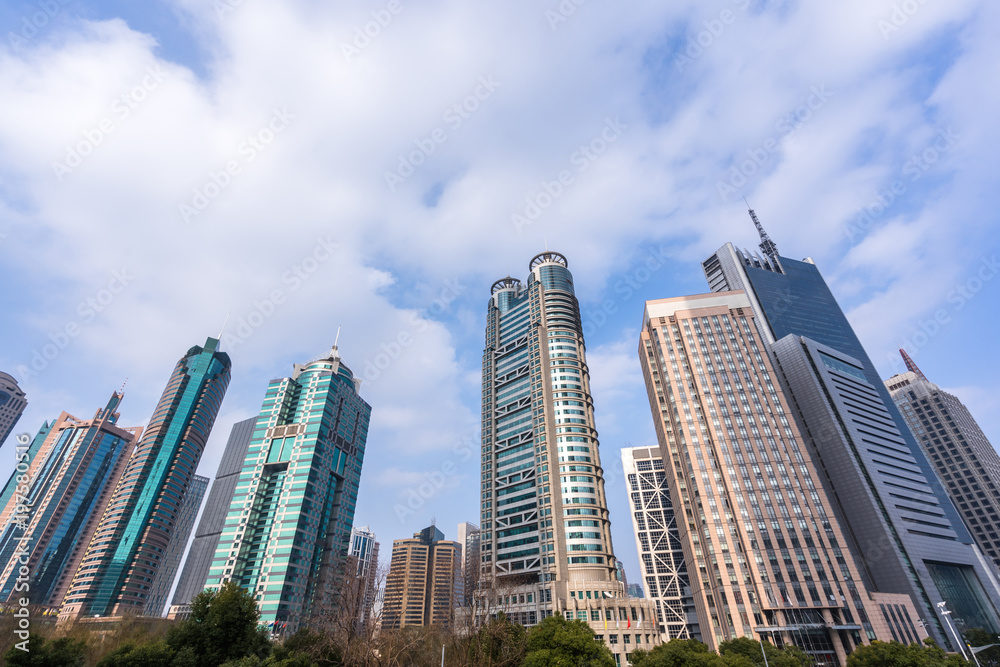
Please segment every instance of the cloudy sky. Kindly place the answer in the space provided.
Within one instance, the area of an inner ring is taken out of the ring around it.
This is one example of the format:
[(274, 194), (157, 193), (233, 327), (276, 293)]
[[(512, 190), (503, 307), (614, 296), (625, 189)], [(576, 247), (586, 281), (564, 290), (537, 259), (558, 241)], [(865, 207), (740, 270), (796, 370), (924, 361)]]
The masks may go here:
[[(232, 423), (256, 414), (268, 381), (329, 348), (339, 328), (342, 357), (365, 380), (361, 393), (374, 408), (356, 522), (371, 525), (384, 545), (435, 521), (452, 538), (458, 521), (478, 521), (478, 436), (481, 357), (489, 286), (505, 274), (525, 279), (530, 258), (547, 247), (568, 256), (583, 311), (617, 553), (633, 579), (639, 575), (618, 451), (655, 439), (635, 349), (644, 300), (706, 291), (699, 263), (728, 240), (749, 248), (758, 242), (741, 198), (746, 195), (785, 256), (814, 258), (885, 376), (900, 370), (894, 350), (905, 345), (929, 377), (966, 401), (994, 443), (1000, 441), (1000, 357), (996, 354), (1000, 123), (1000, 5), (985, 0), (703, 1), (510, 0), (503, 2), (376, 0), (331, 5), (313, 0), (159, 0), (147, 3), (7, 0), (0, 9), (0, 368), (18, 377), (30, 403), (15, 432), (33, 432), (63, 410), (87, 418), (128, 378), (121, 424), (145, 424), (175, 362), (190, 347), (218, 334), (230, 312), (224, 346), (233, 359), (233, 379), (199, 472), (212, 476)], [(0, 477), (14, 466), (10, 441), (0, 451)]]

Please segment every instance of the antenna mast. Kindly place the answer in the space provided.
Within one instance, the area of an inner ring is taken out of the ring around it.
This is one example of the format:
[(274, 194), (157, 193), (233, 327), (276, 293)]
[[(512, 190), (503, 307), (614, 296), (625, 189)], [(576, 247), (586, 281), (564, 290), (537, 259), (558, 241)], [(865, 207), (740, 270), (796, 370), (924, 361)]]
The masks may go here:
[(771, 259), (774, 265), (783, 273), (783, 269), (780, 263), (778, 251), (776, 244), (772, 241), (764, 229), (761, 223), (744, 196), (744, 200), (747, 205), (749, 214), (757, 230), (761, 240), (759, 247), (764, 254)]
[(926, 377), (904, 349), (900, 348), (899, 351), (908, 370), (916, 374), (920, 378), (926, 381), (928, 381)]

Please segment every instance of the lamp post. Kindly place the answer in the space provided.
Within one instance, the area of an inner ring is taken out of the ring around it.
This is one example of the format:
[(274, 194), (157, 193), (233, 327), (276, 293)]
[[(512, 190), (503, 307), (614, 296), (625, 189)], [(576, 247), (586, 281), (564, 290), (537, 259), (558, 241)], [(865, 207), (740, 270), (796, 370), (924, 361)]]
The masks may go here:
[(946, 609), (946, 601), (942, 601), (936, 604), (944, 618), (946, 623), (951, 630), (952, 634), (955, 636), (956, 642), (964, 658), (968, 663), (968, 656), (965, 651), (964, 647), (964, 643), (958, 635), (957, 631), (949, 618), (949, 616), (952, 612)]

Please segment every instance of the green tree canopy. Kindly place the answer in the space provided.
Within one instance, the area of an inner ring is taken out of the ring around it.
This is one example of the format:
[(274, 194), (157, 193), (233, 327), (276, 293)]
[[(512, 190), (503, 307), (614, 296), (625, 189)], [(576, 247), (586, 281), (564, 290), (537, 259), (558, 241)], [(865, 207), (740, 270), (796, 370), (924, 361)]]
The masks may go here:
[(614, 657), (608, 648), (596, 640), (593, 632), (587, 624), (580, 620), (567, 621), (559, 614), (544, 619), (537, 625), (527, 631), (525, 646), (526, 653), (523, 667), (615, 667)]
[(884, 667), (888, 665), (895, 667), (967, 667), (967, 663), (959, 655), (948, 655), (928, 637), (924, 645), (912, 644), (905, 646), (897, 642), (888, 642), (874, 641), (870, 645), (857, 648), (848, 658), (846, 667)]
[[(797, 646), (787, 646), (780, 649), (764, 641), (763, 646), (768, 667), (807, 667), (813, 663), (812, 658)], [(723, 657), (738, 656), (746, 657), (754, 665), (761, 666), (765, 665), (764, 653), (762, 653), (762, 643), (746, 637), (742, 637), (724, 642), (719, 645), (719, 652)]]
[(175, 654), (174, 650), (163, 641), (135, 645), (130, 643), (121, 646), (107, 655), (97, 663), (97, 667), (170, 667)]
[(85, 663), (85, 652), (86, 643), (82, 640), (73, 640), (69, 638), (62, 638), (50, 641), (36, 634), (30, 634), (28, 641), (27, 652), (13, 645), (4, 656), (4, 664), (10, 667), (82, 667)]
[(258, 627), (260, 613), (254, 598), (237, 584), (230, 581), (217, 590), (201, 592), (192, 602), (192, 612), (190, 617), (179, 624), (167, 634), (167, 644), (178, 653), (176, 662), (188, 665), (193, 657), (196, 667), (216, 667), (225, 662), (251, 656), (266, 658), (270, 652), (271, 646), (266, 631)]

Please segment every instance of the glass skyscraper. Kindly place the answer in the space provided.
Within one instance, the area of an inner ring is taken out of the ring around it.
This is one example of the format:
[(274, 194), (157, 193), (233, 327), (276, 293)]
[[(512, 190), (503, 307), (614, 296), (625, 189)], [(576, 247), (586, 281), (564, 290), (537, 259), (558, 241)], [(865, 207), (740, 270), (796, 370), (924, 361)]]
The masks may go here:
[(44, 425), (38, 436), (42, 441), (26, 473), (14, 472), (8, 486), (13, 486), (17, 477), (24, 474), (29, 478), (26, 520), (19, 522), (13, 508), (17, 498), (9, 498), (4, 515), (16, 520), (4, 522), (0, 542), (0, 600), (17, 599), (24, 596), (17, 588), (21, 565), (27, 565), (31, 584), (28, 596), (32, 604), (59, 606), (115, 486), (142, 430), (138, 428), (122, 429), (117, 424), (122, 393), (114, 393), (104, 408), (97, 410), (92, 420), (80, 420), (64, 412), (53, 423)]
[(0, 445), (3, 444), (22, 414), (27, 404), (24, 391), (19, 386), (15, 378), (4, 372), (0, 372)]
[(254, 594), (261, 608), (261, 621), (276, 635), (292, 634), (312, 617), (330, 613), (337, 600), (337, 578), (347, 556), (371, 412), (370, 406), (359, 396), (360, 381), (343, 362), (335, 345), (329, 352), (305, 364), (295, 365), (293, 375), (270, 382), (252, 434), (205, 586), (217, 589), (224, 581), (234, 581)]
[(978, 546), (992, 561), (995, 567), (1000, 567), (1000, 457), (966, 406), (954, 395), (941, 389), (927, 378), (906, 354), (901, 350), (909, 371), (892, 376), (885, 384), (914, 434), (946, 486), (950, 496), (959, 509)]
[(818, 469), (824, 472), (823, 482), (846, 529), (845, 536), (870, 590), (910, 595), (934, 638), (943, 646), (955, 645), (945, 630), (935, 606), (945, 600), (951, 609), (975, 607), (987, 630), (996, 631), (1000, 594), (996, 580), (898, 410), (850, 324), (812, 259), (798, 261), (778, 256), (776, 247), (764, 236), (763, 255), (741, 251), (729, 243), (702, 264), (712, 291), (743, 290), (748, 298), (767, 351), (776, 365)]
[[(628, 599), (623, 581), (618, 581), (604, 483), (579, 307), (566, 257), (556, 252), (544, 252), (531, 259), (527, 285), (509, 276), (493, 283), (487, 311), (486, 338), (482, 370), (481, 566), (480, 588), (488, 595), (502, 589), (508, 617), (530, 626), (555, 613), (588, 622), (624, 664), (621, 654), (660, 640), (653, 605), (647, 600)], [(633, 635), (641, 639), (641, 646), (633, 644)], [(645, 632), (631, 631), (638, 624)]]
[(163, 572), (164, 556), (170, 551), (172, 539), (180, 539), (177, 527), (185, 500), (230, 380), (230, 357), (218, 349), (219, 341), (209, 337), (204, 346), (193, 346), (178, 362), (148, 424), (129, 461), (65, 598), (60, 617), (93, 616), (116, 616), (129, 612), (159, 615), (162, 609), (146, 609), (150, 594)]

